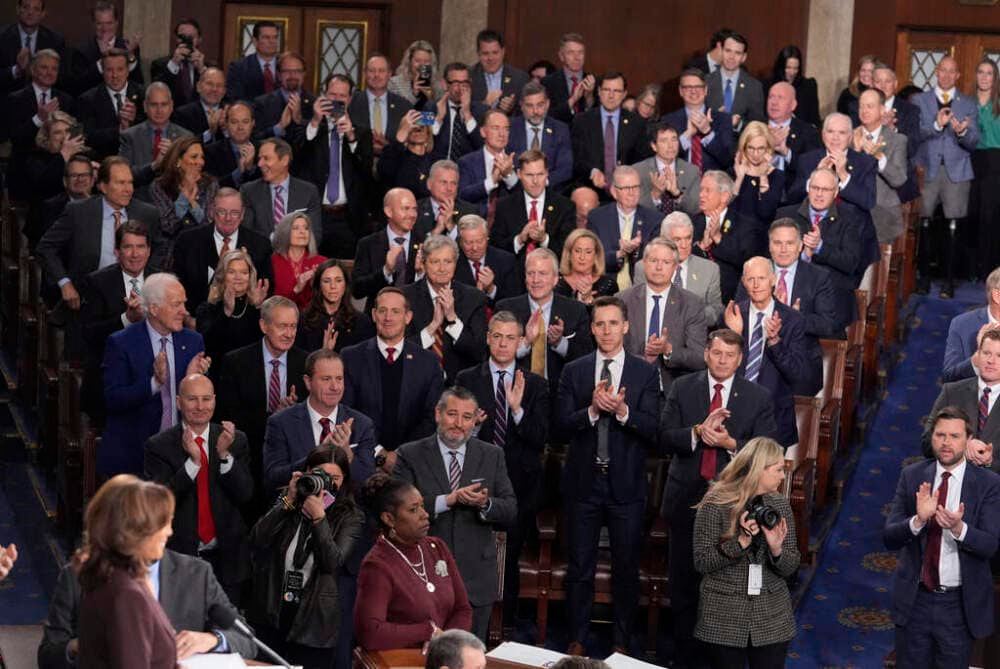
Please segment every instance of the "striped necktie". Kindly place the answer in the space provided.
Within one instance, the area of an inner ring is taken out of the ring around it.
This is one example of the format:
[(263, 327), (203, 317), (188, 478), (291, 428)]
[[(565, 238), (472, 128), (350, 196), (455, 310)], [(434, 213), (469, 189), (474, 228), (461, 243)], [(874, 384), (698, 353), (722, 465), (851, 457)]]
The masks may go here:
[(451, 489), (453, 492), (459, 488), (461, 475), (461, 467), (458, 460), (458, 451), (454, 450), (449, 450), (450, 459), (449, 466), (449, 482)]
[(494, 422), (493, 442), (498, 446), (503, 447), (505, 444), (508, 410), (504, 380), (506, 374), (506, 370), (498, 370), (498, 380), (496, 388)]
[(755, 325), (751, 335), (748, 358), (745, 377), (748, 381), (756, 382), (760, 372), (764, 348), (763, 326), (762, 321), (764, 316), (763, 312), (757, 312)]
[(989, 416), (989, 398), (991, 390), (989, 386), (984, 387), (979, 403), (978, 411), (977, 436), (982, 436)]
[(274, 189), (273, 212), (274, 225), (277, 226), (285, 215), (286, 211), (285, 199), (283, 193), (284, 189), (284, 185), (276, 185)]

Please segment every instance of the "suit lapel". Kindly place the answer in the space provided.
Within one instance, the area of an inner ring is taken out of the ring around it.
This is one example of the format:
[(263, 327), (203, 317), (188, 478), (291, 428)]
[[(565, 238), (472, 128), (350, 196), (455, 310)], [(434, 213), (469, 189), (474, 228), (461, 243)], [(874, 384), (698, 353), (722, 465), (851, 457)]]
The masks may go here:
[(466, 451), (460, 481), (460, 486), (466, 486), (471, 484), (472, 480), (479, 471), (483, 458), (483, 451), (472, 438), (466, 445)]
[(180, 383), (186, 374), (186, 369), (187, 365), (185, 361), (188, 357), (188, 344), (182, 337), (182, 332), (172, 333), (171, 339), (173, 343), (174, 353), (174, 365), (173, 374), (176, 380), (177, 387), (175, 391), (179, 388)]
[(159, 602), (164, 611), (176, 611), (177, 607), (173, 606), (174, 591), (173, 584), (177, 565), (169, 551), (164, 551), (163, 556), (160, 561), (159, 580)]
[(253, 390), (251, 396), (253, 406), (261, 407), (265, 412), (267, 405), (267, 385), (264, 381), (264, 370), (265, 372), (263, 349), (264, 344), (261, 342), (255, 348), (253, 363), (254, 362), (251, 378), (256, 377), (256, 380), (251, 382), (250, 386)]
[[(426, 460), (433, 471), (431, 471), (441, 490), (446, 491), (450, 491), (451, 487), (448, 476), (448, 465), (442, 456), (436, 436), (426, 438), (423, 446), (426, 450)], [(468, 463), (468, 450), (467, 448), (466, 459)], [(465, 467), (463, 467), (463, 478), (465, 473)]]
[(316, 440), (314, 435), (308, 410), (305, 402), (296, 405), (298, 408), (298, 427), (300, 434), (301, 443), (306, 443), (312, 446), (316, 445)]

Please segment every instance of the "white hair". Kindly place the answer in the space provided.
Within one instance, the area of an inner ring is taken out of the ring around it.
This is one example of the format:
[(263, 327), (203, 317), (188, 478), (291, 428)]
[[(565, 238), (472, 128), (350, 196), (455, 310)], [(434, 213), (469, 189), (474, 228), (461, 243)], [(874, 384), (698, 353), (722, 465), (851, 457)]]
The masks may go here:
[(693, 224), (689, 216), (685, 212), (679, 211), (674, 211), (667, 215), (663, 220), (661, 224), (661, 235), (665, 230), (668, 231), (672, 228), (683, 228), (689, 230), (693, 230)]
[(145, 312), (148, 313), (151, 306), (158, 305), (162, 305), (165, 299), (168, 288), (174, 285), (181, 285), (180, 281), (174, 274), (163, 272), (153, 274), (147, 277), (143, 283), (141, 294), (141, 303)]

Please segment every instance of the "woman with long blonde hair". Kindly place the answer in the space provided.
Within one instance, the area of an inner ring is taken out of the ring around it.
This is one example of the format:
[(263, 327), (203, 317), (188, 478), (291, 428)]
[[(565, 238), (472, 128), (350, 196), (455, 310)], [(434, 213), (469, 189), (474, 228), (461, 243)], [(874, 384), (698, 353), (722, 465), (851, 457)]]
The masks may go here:
[(731, 204), (732, 209), (756, 220), (760, 229), (765, 229), (774, 218), (785, 192), (785, 172), (775, 168), (771, 161), (776, 153), (767, 124), (757, 121), (752, 121), (747, 124), (740, 136), (734, 161), (734, 189), (736, 195)]

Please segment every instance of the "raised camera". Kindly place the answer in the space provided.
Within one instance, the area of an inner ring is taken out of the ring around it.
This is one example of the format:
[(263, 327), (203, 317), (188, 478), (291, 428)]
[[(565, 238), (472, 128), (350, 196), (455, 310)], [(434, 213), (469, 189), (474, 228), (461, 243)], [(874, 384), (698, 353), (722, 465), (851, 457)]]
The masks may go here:
[(772, 506), (764, 501), (763, 497), (759, 495), (752, 498), (748, 503), (746, 509), (748, 516), (748, 520), (753, 520), (760, 526), (767, 529), (772, 529), (778, 525), (782, 518), (780, 512)]

